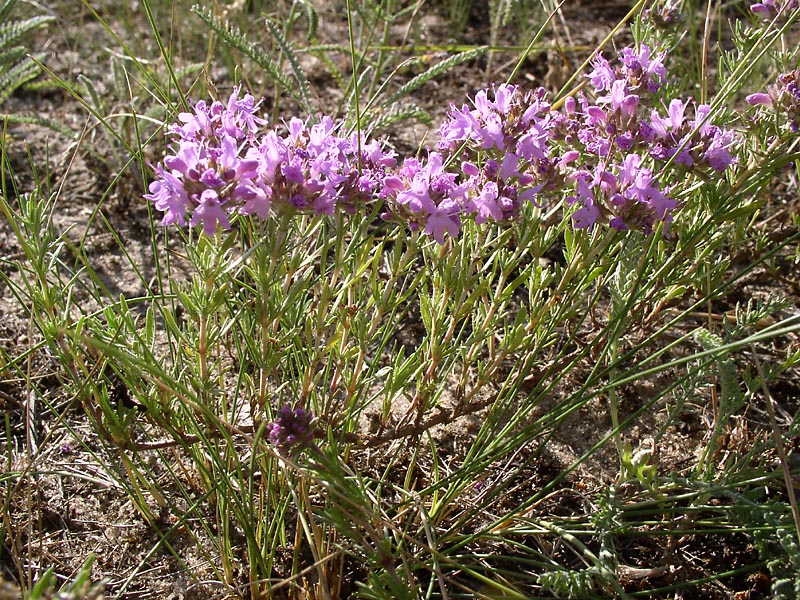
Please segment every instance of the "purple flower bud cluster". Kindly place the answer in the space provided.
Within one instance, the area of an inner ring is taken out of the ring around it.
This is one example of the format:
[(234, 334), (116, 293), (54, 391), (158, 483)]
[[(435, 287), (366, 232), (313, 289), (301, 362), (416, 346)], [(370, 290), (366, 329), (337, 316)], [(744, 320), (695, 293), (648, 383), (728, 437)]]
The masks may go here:
[(342, 136), (342, 125), (325, 116), (313, 124), (293, 117), (282, 131), (262, 128), (266, 122), (255, 114), (260, 104), (237, 87), (226, 104), (199, 102), (191, 113), (181, 113), (171, 133), (176, 136), (176, 150), (156, 168), (156, 177), (147, 196), (164, 215), (163, 224), (202, 225), (207, 235), (231, 226), (232, 215), (253, 215), (264, 220), (274, 213), (305, 212), (328, 216), (338, 210), (353, 214), (373, 201), (383, 201), (381, 216), (432, 236), (440, 244), (459, 235), (465, 220), (472, 219), (477, 225), (514, 220), (527, 201), (539, 207), (565, 201), (577, 229), (606, 224), (618, 230), (654, 231), (657, 222), (669, 223), (679, 204), (654, 174), (654, 165), (668, 160), (673, 167), (660, 177), (675, 184), (689, 172), (723, 171), (735, 163), (731, 149), (737, 141), (733, 133), (709, 122), (710, 107), (673, 98), (666, 109), (657, 98), (667, 77), (664, 55), (642, 44), (638, 51), (625, 47), (614, 65), (600, 54), (591, 60), (590, 91), (565, 98), (561, 110), (552, 107), (543, 88), (525, 92), (515, 85), (503, 84), (478, 92), (470, 104), (451, 105), (435, 148), (397, 164), (396, 155), (381, 144), (356, 135)]
[(669, 0), (662, 2), (658, 2), (651, 8), (645, 9), (642, 14), (644, 19), (652, 22), (656, 27), (663, 28), (670, 28), (682, 21), (684, 17), (680, 7), (680, 2), (673, 2)]
[(383, 148), (381, 144), (356, 135), (341, 136), (340, 127), (329, 116), (314, 124), (294, 118), (289, 121), (282, 136), (275, 129), (259, 134), (266, 121), (255, 115), (259, 105), (249, 93), (241, 97), (237, 86), (226, 104), (198, 102), (193, 111), (178, 114), (182, 125), (176, 125), (169, 132), (176, 137), (176, 150), (156, 167), (156, 177), (145, 196), (164, 214), (163, 225), (202, 225), (206, 234), (213, 235), (219, 227), (229, 230), (233, 214), (253, 215), (266, 220), (271, 212), (302, 211), (330, 215), (338, 208), (352, 214), (360, 207), (384, 193), (384, 180), (396, 164), (394, 153)]
[(763, 107), (785, 115), (788, 129), (793, 133), (800, 131), (800, 68), (783, 74), (779, 75), (775, 83), (769, 86), (766, 93), (756, 93), (749, 95), (746, 99), (749, 104)]
[(313, 414), (301, 407), (292, 408), (288, 403), (280, 409), (275, 420), (267, 426), (269, 441), (283, 453), (287, 454), (308, 447), (313, 443), (315, 430)]

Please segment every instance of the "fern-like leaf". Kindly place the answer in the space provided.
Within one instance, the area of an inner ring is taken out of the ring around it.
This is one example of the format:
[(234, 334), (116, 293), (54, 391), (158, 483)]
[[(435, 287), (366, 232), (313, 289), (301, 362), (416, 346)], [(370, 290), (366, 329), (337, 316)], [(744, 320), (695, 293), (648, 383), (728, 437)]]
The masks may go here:
[(77, 139), (77, 135), (74, 131), (57, 121), (45, 118), (38, 115), (25, 114), (13, 113), (15, 114), (5, 113), (0, 113), (0, 120), (11, 123), (30, 124), (45, 127), (57, 132), (73, 140)]
[(37, 16), (25, 19), (15, 20), (9, 17), (18, 0), (6, 0), (0, 8), (0, 105), (4, 102), (14, 91), (37, 76), (41, 70), (36, 62), (42, 59), (44, 55), (27, 56), (27, 50), (18, 43), (26, 34), (55, 20), (53, 16)]
[(11, 20), (0, 25), (0, 48), (5, 48), (15, 43), (28, 33), (56, 20), (51, 16), (41, 15), (22, 20)]
[[(40, 71), (39, 65), (28, 57), (25, 58), (8, 69), (0, 69), (0, 105), (17, 89), (37, 76)], [(40, 55), (36, 58), (40, 60), (44, 57)]]
[(308, 27), (306, 35), (306, 40), (309, 42), (316, 38), (316, 33), (318, 28), (319, 20), (318, 12), (311, 2), (304, 0), (296, 0), (302, 6), (305, 11), (308, 23)]
[(753, 327), (760, 328), (766, 326), (778, 312), (786, 309), (792, 304), (789, 300), (785, 298), (766, 297), (768, 298), (749, 298), (746, 304), (737, 303), (735, 310), (735, 325), (731, 325), (726, 321), (724, 322), (730, 335), (737, 335), (744, 332)]
[(508, 0), (501, 3), (499, 18), (499, 22), (505, 27), (511, 23), (513, 16), (513, 12), (520, 4), (519, 0)]
[(417, 105), (409, 103), (396, 102), (388, 106), (379, 114), (370, 117), (371, 130), (374, 131), (385, 129), (398, 122), (411, 119), (419, 121), (427, 125), (432, 124), (432, 119), (429, 113)]
[(284, 56), (288, 61), (297, 82), (299, 86), (303, 101), (301, 106), (304, 111), (309, 114), (313, 112), (312, 107), (310, 85), (299, 63), (297, 56), (288, 40), (284, 35), (277, 23), (270, 18), (266, 18), (265, 22), (270, 33), (275, 40)]
[(6, 49), (0, 44), (0, 71), (6, 65), (12, 65), (24, 58), (26, 51), (25, 47), (16, 46)]
[[(733, 361), (727, 353), (721, 353), (715, 356), (715, 360), (719, 373), (721, 394), (720, 399), (720, 421), (726, 420), (740, 407), (743, 401), (743, 395), (739, 383), (739, 374)], [(700, 328), (694, 331), (695, 340), (706, 350), (715, 350), (723, 346), (724, 342), (721, 337), (705, 329)]]
[(488, 52), (488, 46), (480, 46), (451, 56), (416, 76), (402, 86), (396, 91), (385, 101), (381, 103), (387, 106), (402, 98), (425, 85), (429, 81), (448, 71), (454, 67), (479, 57)]
[(244, 36), (235, 26), (223, 22), (209, 11), (198, 5), (194, 5), (191, 10), (195, 14), (228, 45), (238, 50), (255, 62), (258, 66), (262, 68), (282, 90), (288, 93), (303, 107), (305, 99), (296, 91), (291, 81), (282, 71), (276, 62), (270, 58), (267, 54)]

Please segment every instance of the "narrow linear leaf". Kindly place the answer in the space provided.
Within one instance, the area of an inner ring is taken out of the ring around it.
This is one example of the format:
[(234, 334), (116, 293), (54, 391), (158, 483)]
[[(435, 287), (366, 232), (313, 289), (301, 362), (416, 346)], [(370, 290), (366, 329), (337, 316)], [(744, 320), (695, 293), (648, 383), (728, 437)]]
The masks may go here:
[[(366, 66), (361, 72), (355, 84), (349, 86), (349, 92), (346, 103), (347, 109), (347, 115), (346, 119), (348, 123), (355, 122), (356, 118), (356, 95), (355, 91), (363, 89), (367, 82), (374, 72), (373, 66)], [(369, 114), (368, 108), (363, 108), (361, 116), (361, 126), (364, 127), (367, 115)]]
[(297, 54), (317, 54), (325, 52), (335, 52), (343, 54), (348, 54), (350, 51), (348, 47), (338, 44), (328, 43), (330, 44), (318, 44), (310, 45), (295, 49)]
[(0, 22), (5, 21), (10, 13), (13, 9), (17, 2), (17, 0), (7, 0), (0, 9)]

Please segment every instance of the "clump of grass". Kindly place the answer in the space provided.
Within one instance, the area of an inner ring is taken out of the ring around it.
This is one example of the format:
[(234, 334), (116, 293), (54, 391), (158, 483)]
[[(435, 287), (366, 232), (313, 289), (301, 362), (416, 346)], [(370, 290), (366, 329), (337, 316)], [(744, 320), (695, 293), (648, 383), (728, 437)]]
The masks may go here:
[[(752, 21), (720, 63), (720, 88), (706, 104), (691, 103), (692, 83), (672, 76), (668, 50), (680, 43), (679, 32), (662, 30), (652, 16), (637, 15), (634, 47), (592, 58), (585, 87), (552, 100), (544, 91), (499, 84), (452, 106), (435, 142), (415, 156), (400, 157), (369, 134), (396, 102), (472, 54), (446, 60), (392, 93), (371, 74), (386, 73), (385, 55), (363, 70), (373, 55), (351, 37), (347, 110), (341, 115), (307, 114), (275, 127), (254, 97), (237, 86), (228, 98), (182, 104), (171, 64), (167, 83), (149, 78), (169, 116), (172, 148), (151, 174), (135, 117), (132, 155), (151, 182), (147, 196), (168, 227), (151, 222), (154, 277), (124, 253), (144, 293), (111, 298), (85, 252), (51, 226), (59, 191), (3, 192), (0, 206), (22, 251), (10, 264), (23, 276), (3, 275), (58, 369), (64, 395), (82, 407), (102, 447), (89, 449), (158, 536), (157, 545), (185, 564), (171, 537), (179, 529), (207, 560), (203, 584), (239, 597), (407, 598), (430, 597), (655, 597), (768, 569), (778, 595), (798, 576), (787, 482), (766, 460), (777, 443), (735, 444), (732, 423), (761, 401), (770, 378), (797, 366), (798, 354), (779, 354), (766, 370), (741, 374), (751, 348), (800, 332), (797, 318), (780, 319), (781, 300), (739, 307), (729, 327), (712, 326), (713, 308), (743, 277), (797, 241), (797, 235), (766, 246), (743, 272), (732, 270), (731, 250), (750, 238), (767, 185), (797, 161), (796, 55), (777, 51), (797, 12), (783, 24)], [(311, 112), (313, 96), (289, 32), (272, 19), (268, 28), (286, 65), (202, 8), (194, 12), (221, 38), (252, 58), (291, 101)], [(678, 472), (657, 450), (671, 428), (698, 397), (714, 406), (703, 452)], [(738, 537), (756, 541), (761, 555), (696, 571), (679, 546)], [(571, 428), (585, 438), (556, 469), (546, 466)], [(26, 473), (14, 472), (2, 484), (8, 506)], [(369, 4), (374, 23), (395, 19), (387, 2)], [(7, 357), (3, 370), (24, 377), (25, 356)], [(762, 71), (777, 82), (764, 93), (747, 87)], [(650, 420), (650, 440), (634, 439), (632, 431)], [(769, 544), (771, 536), (790, 551), (784, 561)], [(149, 556), (114, 592), (123, 595)], [(648, 549), (640, 563), (630, 547), (635, 539)], [(750, 107), (727, 108), (750, 91)], [(604, 417), (589, 428), (581, 422), (599, 411)], [(461, 448), (447, 441), (463, 425)], [(13, 524), (3, 521), (3, 535), (13, 539)], [(126, 138), (103, 117), (117, 141)]]

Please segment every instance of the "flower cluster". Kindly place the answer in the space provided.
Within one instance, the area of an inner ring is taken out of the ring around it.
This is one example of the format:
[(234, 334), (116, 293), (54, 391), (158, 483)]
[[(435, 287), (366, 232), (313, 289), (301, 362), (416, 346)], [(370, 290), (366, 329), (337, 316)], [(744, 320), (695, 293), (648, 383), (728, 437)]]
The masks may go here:
[[(642, 44), (638, 50), (624, 48), (614, 64), (598, 53), (591, 62), (589, 91), (565, 98), (561, 109), (550, 106), (543, 88), (526, 92), (506, 83), (478, 92), (470, 104), (451, 105), (435, 148), (399, 164), (393, 152), (359, 134), (342, 135), (343, 126), (327, 116), (313, 122), (292, 118), (282, 130), (264, 129), (265, 121), (257, 116), (258, 102), (237, 87), (227, 102), (198, 103), (192, 112), (182, 113), (170, 133), (176, 137), (176, 150), (158, 166), (148, 197), (164, 215), (163, 224), (202, 225), (207, 235), (230, 226), (233, 215), (251, 215), (266, 220), (272, 213), (354, 214), (373, 201), (383, 201), (381, 216), (432, 236), (440, 244), (459, 234), (467, 218), (479, 224), (514, 220), (527, 202), (540, 207), (566, 201), (576, 228), (590, 228), (602, 223), (619, 230), (653, 231), (658, 222), (669, 223), (680, 203), (670, 197), (669, 186), (654, 175), (654, 165), (668, 161), (672, 168), (659, 176), (668, 183), (690, 172), (723, 171), (735, 163), (732, 148), (737, 140), (732, 132), (710, 123), (710, 107), (677, 98), (665, 103), (660, 100), (667, 77), (664, 54)], [(754, 103), (782, 105), (797, 123), (796, 72), (768, 93), (753, 98)]]
[(652, 22), (657, 28), (672, 28), (683, 20), (684, 15), (681, 11), (680, 4), (668, 0), (663, 2), (657, 2), (649, 8), (645, 9), (642, 14), (644, 20)]
[(567, 198), (568, 205), (579, 203), (583, 206), (572, 214), (573, 222), (577, 228), (591, 227), (596, 221), (608, 222), (611, 227), (618, 230), (638, 229), (648, 233), (652, 232), (655, 223), (661, 221), (668, 223), (671, 219), (671, 212), (678, 207), (677, 201), (665, 195), (660, 189), (650, 169), (643, 166), (641, 156), (632, 153), (626, 155), (621, 163), (608, 166), (600, 164), (593, 171), (579, 170), (571, 174), (568, 179), (576, 184), (575, 193)]
[(385, 211), (380, 215), (387, 221), (397, 219), (406, 223), (412, 231), (422, 229), (439, 243), (443, 245), (445, 232), (454, 237), (458, 236), (462, 224), (460, 215), (463, 211), (465, 195), (465, 185), (456, 185), (456, 175), (445, 170), (441, 153), (431, 152), (426, 161), (421, 161), (415, 158), (407, 158), (395, 177), (391, 179), (387, 187), (390, 191)]
[(624, 104), (629, 112), (639, 101), (631, 99), (631, 95), (644, 93), (655, 94), (665, 79), (667, 72), (664, 63), (665, 53), (660, 53), (653, 55), (651, 49), (647, 45), (642, 44), (639, 53), (629, 47), (624, 48), (619, 55), (620, 63), (615, 69), (599, 52), (591, 61), (592, 71), (588, 76), (592, 85), (597, 92), (608, 92), (605, 102), (611, 102), (612, 97), (616, 98), (618, 102)]
[(315, 431), (313, 414), (301, 407), (292, 408), (288, 403), (280, 409), (275, 420), (268, 425), (268, 433), (269, 441), (283, 453), (288, 454), (312, 445)]
[(258, 135), (266, 121), (255, 115), (259, 105), (249, 93), (240, 98), (241, 91), (236, 87), (226, 104), (198, 102), (193, 111), (179, 114), (182, 125), (176, 125), (169, 132), (177, 138), (175, 151), (156, 167), (156, 178), (151, 184), (146, 198), (152, 201), (157, 209), (164, 212), (163, 225), (202, 225), (206, 234), (211, 235), (220, 227), (229, 229), (233, 214), (252, 215), (265, 219), (273, 212), (302, 211), (330, 215), (338, 208), (352, 214), (361, 206), (383, 194), (383, 181), (396, 163), (394, 153), (383, 148), (379, 143), (354, 134), (347, 136), (340, 135), (339, 126), (328, 116), (313, 124), (296, 118), (290, 120), (283, 135), (274, 130)]
[(780, 74), (775, 83), (769, 86), (766, 93), (757, 93), (749, 95), (746, 99), (750, 105), (759, 105), (777, 112), (785, 114), (788, 129), (793, 133), (800, 131), (800, 69)]
[(489, 89), (476, 93), (473, 110), (464, 104), (460, 109), (451, 104), (447, 119), (440, 129), (440, 140), (436, 148), (447, 153), (460, 164), (461, 175), (468, 183), (466, 212), (475, 214), (476, 223), (482, 224), (490, 218), (497, 221), (515, 217), (523, 200), (535, 203), (535, 197), (542, 188), (551, 169), (553, 148), (549, 144), (550, 105), (545, 99), (546, 93), (542, 88), (524, 93), (516, 85), (501, 84), (492, 90), (493, 99), (489, 97)]
[(707, 120), (711, 109), (709, 105), (698, 105), (694, 107), (695, 119), (686, 119), (685, 114), (687, 105), (679, 99), (673, 99), (668, 108), (667, 115), (663, 117), (654, 108), (643, 139), (651, 145), (650, 155), (661, 160), (673, 159), (676, 164), (692, 167), (696, 165), (705, 165), (718, 172), (724, 171), (735, 162), (730, 150), (736, 142), (733, 132), (712, 124)]
[(578, 228), (591, 228), (597, 223), (606, 223), (618, 230), (635, 229), (650, 232), (657, 220), (671, 221), (671, 211), (678, 205), (662, 193), (657, 182), (636, 151), (643, 141), (642, 101), (658, 91), (666, 74), (661, 53), (652, 57), (649, 47), (643, 46), (639, 55), (627, 48), (621, 53), (619, 65), (614, 66), (599, 53), (591, 62), (593, 69), (587, 76), (596, 98), (592, 101), (583, 93), (565, 99), (562, 112), (552, 115), (551, 140), (567, 149), (559, 163), (559, 170), (565, 181), (561, 187), (567, 190), (566, 205), (577, 207), (572, 215), (573, 225)]
[[(567, 205), (577, 207), (572, 216), (574, 226), (587, 229), (598, 223), (606, 223), (618, 230), (634, 229), (651, 233), (656, 222), (669, 223), (679, 204), (672, 198), (647, 165), (647, 157), (659, 161), (672, 161), (674, 167), (667, 175), (685, 170), (704, 172), (709, 169), (722, 172), (736, 162), (730, 151), (736, 140), (734, 134), (709, 122), (710, 107), (679, 99), (671, 100), (666, 117), (660, 114), (657, 95), (667, 77), (663, 53), (655, 53), (644, 44), (638, 53), (630, 48), (622, 49), (618, 64), (613, 65), (600, 54), (591, 61), (593, 69), (588, 75), (593, 101), (583, 93), (565, 99), (563, 110), (552, 116), (550, 135), (552, 141), (568, 148), (558, 165), (571, 192), (566, 197)], [(686, 108), (694, 106), (694, 119), (685, 118)]]
[[(387, 204), (382, 218), (407, 222), (412, 230), (422, 229), (443, 244), (445, 232), (454, 237), (459, 234), (463, 218), (473, 218), (478, 225), (490, 220), (501, 221), (516, 217), (523, 202), (533, 201), (541, 185), (535, 184), (537, 166), (549, 162), (545, 124), (549, 107), (543, 100), (544, 92), (524, 94), (515, 86), (504, 84), (494, 89), (491, 99), (487, 89), (476, 94), (474, 108), (464, 105), (460, 108), (452, 105), (446, 121), (441, 128), (437, 151), (431, 151), (425, 159), (407, 158), (388, 187)], [(451, 171), (449, 165), (457, 165)]]

